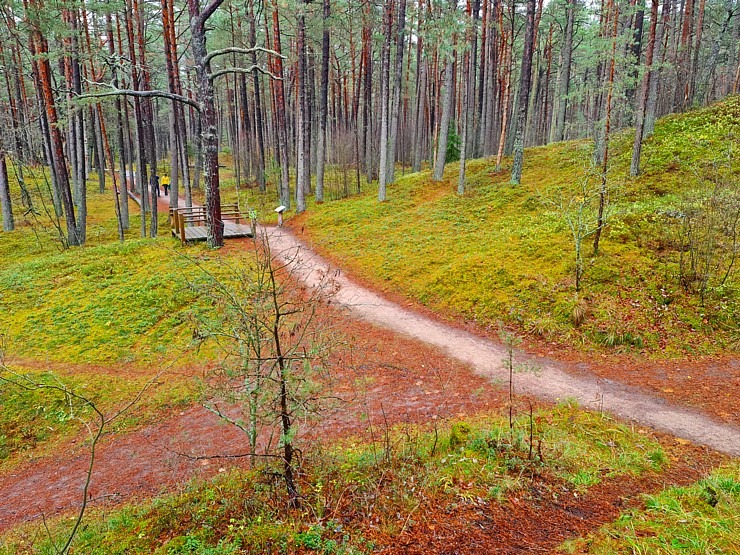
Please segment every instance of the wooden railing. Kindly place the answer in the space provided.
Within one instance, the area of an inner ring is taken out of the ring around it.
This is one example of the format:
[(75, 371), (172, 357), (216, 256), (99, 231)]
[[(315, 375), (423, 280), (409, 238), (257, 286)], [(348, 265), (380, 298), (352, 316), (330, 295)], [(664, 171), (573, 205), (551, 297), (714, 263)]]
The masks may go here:
[[(188, 208), (170, 208), (169, 213), (169, 222), (174, 234), (180, 238), (183, 244), (186, 242), (186, 238), (185, 227), (206, 226), (206, 209), (202, 206), (196, 206)], [(221, 221), (227, 220), (239, 224), (246, 218), (239, 212), (237, 204), (230, 204), (221, 206)]]

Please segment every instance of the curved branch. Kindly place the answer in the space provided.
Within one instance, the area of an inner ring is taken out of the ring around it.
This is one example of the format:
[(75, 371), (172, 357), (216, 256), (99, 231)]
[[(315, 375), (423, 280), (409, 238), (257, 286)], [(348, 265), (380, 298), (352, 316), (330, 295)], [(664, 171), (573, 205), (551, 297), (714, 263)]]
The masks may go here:
[(157, 97), (177, 101), (188, 105), (200, 112), (200, 107), (198, 103), (193, 100), (181, 95), (176, 94), (165, 91), (155, 90), (140, 91), (127, 89), (115, 89), (107, 92), (92, 93), (88, 93), (76, 96), (77, 99), (97, 98), (113, 96), (128, 96), (144, 98), (152, 98)]
[(204, 26), (206, 21), (207, 21), (224, 1), (225, 0), (211, 0), (211, 1), (198, 16), (198, 23), (202, 26)]
[(281, 80), (283, 79), (258, 65), (254, 65), (247, 68), (227, 68), (214, 72), (209, 75), (209, 79), (212, 81), (221, 76), (228, 74), (252, 74), (255, 70), (276, 80)]
[(210, 52), (206, 57), (205, 63), (207, 63), (217, 56), (233, 53), (238, 54), (250, 54), (258, 52), (263, 52), (284, 59), (287, 57), (273, 50), (262, 47), (256, 46), (250, 48), (230, 47)]

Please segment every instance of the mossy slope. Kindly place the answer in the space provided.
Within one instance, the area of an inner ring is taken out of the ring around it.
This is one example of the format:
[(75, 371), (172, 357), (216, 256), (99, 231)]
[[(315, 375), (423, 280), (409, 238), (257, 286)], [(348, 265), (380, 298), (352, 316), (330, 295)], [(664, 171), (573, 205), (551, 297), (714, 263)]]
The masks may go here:
[[(698, 295), (687, 293), (678, 282), (677, 224), (665, 215), (679, 209), (685, 193), (709, 187), (706, 178), (719, 167), (725, 178), (737, 184), (740, 173), (736, 145), (740, 132), (740, 96), (707, 108), (662, 119), (644, 148), (644, 173), (637, 179), (627, 179), (632, 133), (621, 132), (612, 140), (609, 179), (616, 212), (603, 237), (599, 256), (591, 256), (590, 241), (585, 246), (586, 266), (583, 290), (577, 297), (574, 288), (574, 250), (570, 233), (561, 215), (544, 201), (561, 191), (572, 192), (587, 172), (593, 146), (587, 141), (565, 142), (526, 150), (522, 186), (511, 187), (508, 170), (496, 173), (493, 159), (472, 160), (468, 166), (469, 192), (462, 198), (454, 193), (458, 164), (448, 165), (443, 183), (433, 183), (428, 172), (407, 175), (391, 186), (387, 203), (378, 203), (373, 193), (312, 208), (305, 221), (307, 230), (323, 249), (364, 278), (389, 291), (398, 292), (436, 310), (474, 321), (485, 327), (503, 321), (533, 335), (581, 349), (605, 348), (641, 349), (658, 357), (716, 353), (736, 348), (738, 340), (738, 272), (722, 288), (711, 292), (703, 307)], [(586, 301), (588, 312), (584, 324), (577, 330), (570, 321), (576, 300)]]

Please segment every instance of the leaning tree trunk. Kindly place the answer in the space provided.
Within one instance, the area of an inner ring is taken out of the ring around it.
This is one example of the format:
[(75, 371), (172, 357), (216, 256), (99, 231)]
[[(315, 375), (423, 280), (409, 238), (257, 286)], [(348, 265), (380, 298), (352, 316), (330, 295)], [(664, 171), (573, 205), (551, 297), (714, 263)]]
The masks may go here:
[[(38, 73), (36, 81), (40, 84), (50, 136), (51, 155), (66, 222), (67, 234), (67, 244), (72, 245), (78, 245), (77, 234), (77, 228), (67, 166), (65, 162), (63, 143), (54, 96), (48, 46), (47, 41), (39, 29), (40, 23), (35, 20), (30, 22), (31, 44), (31, 54), (36, 57), (34, 67)], [(29, 4), (36, 13), (39, 9), (39, 2), (35, 0), (29, 0)]]

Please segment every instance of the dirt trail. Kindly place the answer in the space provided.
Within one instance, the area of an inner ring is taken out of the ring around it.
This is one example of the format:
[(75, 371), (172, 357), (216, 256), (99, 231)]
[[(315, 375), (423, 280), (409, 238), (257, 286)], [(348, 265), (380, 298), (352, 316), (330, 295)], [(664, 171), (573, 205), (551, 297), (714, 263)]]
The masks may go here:
[[(428, 422), (434, 419), (499, 410), (504, 404), (504, 395), (483, 378), (472, 373), (466, 365), (445, 357), (437, 350), (422, 343), (345, 315), (342, 324), (343, 333), (352, 338), (350, 349), (337, 348), (332, 393), (340, 403), (323, 415), (320, 422), (303, 424), (300, 433), (308, 438), (333, 438), (365, 433), (369, 425), (380, 426), (405, 422)], [(198, 406), (161, 414), (154, 423), (132, 432), (107, 434), (97, 449), (89, 497), (95, 505), (124, 502), (133, 498), (151, 497), (162, 492), (176, 490), (193, 477), (209, 477), (221, 469), (247, 463), (246, 459), (196, 459), (203, 456), (232, 455), (244, 452), (246, 441), (243, 433), (223, 423), (213, 414)], [(41, 456), (30, 451), (27, 460), (19, 465), (0, 472), (0, 532), (19, 523), (70, 511), (78, 507), (90, 456), (88, 443), (81, 436), (70, 440)], [(76, 373), (112, 372), (111, 368), (80, 365), (56, 365), (53, 369)], [(115, 368), (119, 374), (127, 374), (131, 369)]]
[[(292, 260), (293, 274), (310, 285), (317, 285), (325, 274), (331, 274), (339, 287), (335, 300), (351, 309), (354, 315), (370, 322), (417, 339), (441, 349), (448, 356), (470, 365), (475, 371), (491, 380), (508, 383), (508, 377), (500, 362), (506, 353), (500, 345), (406, 309), (349, 280), (284, 228), (266, 228), (273, 250)], [(584, 407), (606, 411), (618, 417), (637, 422), (734, 456), (740, 456), (740, 428), (716, 421), (697, 411), (671, 405), (665, 401), (645, 394), (637, 389), (606, 379), (573, 376), (564, 371), (561, 364), (555, 361), (538, 359), (539, 372), (517, 374), (515, 378), (516, 392), (529, 394), (552, 401), (575, 399)]]

